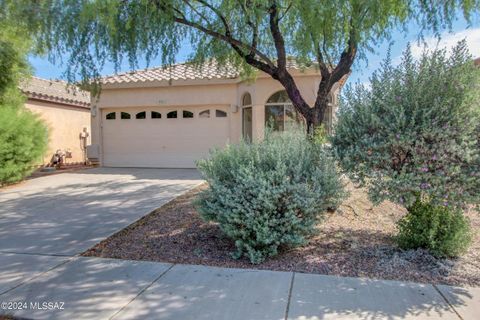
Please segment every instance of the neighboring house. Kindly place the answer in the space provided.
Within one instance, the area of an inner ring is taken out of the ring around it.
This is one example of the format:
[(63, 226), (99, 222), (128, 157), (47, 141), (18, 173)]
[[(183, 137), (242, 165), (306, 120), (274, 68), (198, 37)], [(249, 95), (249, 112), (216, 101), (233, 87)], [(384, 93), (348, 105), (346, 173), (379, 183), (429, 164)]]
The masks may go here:
[(49, 139), (48, 150), (45, 155), (43, 161), (44, 165), (49, 163), (52, 157), (57, 150), (61, 150), (67, 153), (66, 163), (81, 163), (86, 160), (85, 145), (90, 143), (90, 137), (84, 138), (84, 132), (90, 133), (90, 94), (62, 81), (56, 80), (49, 80), (33, 77), (20, 86), (21, 89), (27, 97), (25, 107), (38, 115), (47, 124), (49, 131)]
[[(92, 146), (88, 148), (89, 158), (99, 161), (101, 165), (115, 167), (147, 167), (188, 168), (195, 167), (195, 161), (208, 156), (209, 150), (215, 147), (222, 147), (229, 143), (235, 143), (243, 139), (255, 140), (263, 139), (266, 123), (271, 123), (276, 130), (282, 130), (292, 124), (298, 118), (291, 103), (281, 85), (265, 73), (260, 73), (254, 81), (244, 81), (235, 68), (211, 63), (200, 68), (185, 64), (134, 71), (106, 77), (102, 79), (102, 89), (99, 98), (92, 101)], [(303, 96), (309, 104), (313, 106), (320, 79), (319, 71), (313, 67), (302, 69), (292, 61), (289, 61), (289, 68)], [(331, 127), (334, 110), (332, 106), (327, 113), (326, 126)], [(331, 99), (333, 106), (336, 102), (339, 88)]]

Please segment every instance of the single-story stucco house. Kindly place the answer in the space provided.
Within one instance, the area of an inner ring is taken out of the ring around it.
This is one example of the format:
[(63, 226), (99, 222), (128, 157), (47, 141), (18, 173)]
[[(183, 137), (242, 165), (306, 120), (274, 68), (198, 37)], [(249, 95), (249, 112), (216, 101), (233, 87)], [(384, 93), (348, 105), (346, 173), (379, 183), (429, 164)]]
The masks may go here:
[(43, 158), (38, 161), (44, 165), (48, 164), (56, 151), (61, 150), (67, 153), (66, 164), (82, 163), (86, 161), (86, 157), (85, 146), (90, 144), (90, 94), (64, 82), (59, 80), (49, 80), (33, 77), (20, 84), (20, 88), (27, 98), (25, 105), (26, 108), (35, 113), (46, 123), (49, 131), (49, 138), (48, 149)]
[[(88, 157), (104, 166), (115, 167), (144, 167), (189, 168), (195, 167), (195, 161), (208, 155), (210, 149), (239, 141), (243, 138), (255, 141), (263, 138), (266, 123), (272, 123), (276, 130), (282, 130), (297, 119), (296, 113), (281, 85), (267, 74), (259, 73), (255, 80), (244, 80), (235, 68), (228, 66), (221, 66), (213, 62), (200, 68), (189, 64), (178, 64), (166, 68), (162, 67), (140, 70), (103, 77), (100, 96), (92, 98), (92, 144), (88, 149)], [(319, 71), (314, 67), (301, 68), (293, 61), (289, 61), (289, 68), (303, 96), (310, 105), (314, 104), (316, 93), (320, 80)], [(335, 89), (335, 93), (331, 98), (331, 107), (327, 114), (326, 125), (330, 128), (334, 115), (334, 107), (340, 87)]]

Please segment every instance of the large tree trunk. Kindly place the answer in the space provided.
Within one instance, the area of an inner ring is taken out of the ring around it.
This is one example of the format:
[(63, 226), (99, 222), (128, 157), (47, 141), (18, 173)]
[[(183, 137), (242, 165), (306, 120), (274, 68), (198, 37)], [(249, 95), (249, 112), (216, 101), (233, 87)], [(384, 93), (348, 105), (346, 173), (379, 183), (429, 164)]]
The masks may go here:
[[(300, 105), (292, 99), (292, 103), (297, 111), (304, 117), (306, 125), (307, 133), (309, 135), (313, 135), (316, 129), (326, 122), (327, 111), (329, 107), (329, 97), (331, 93), (321, 94), (321, 96), (317, 96), (315, 103), (313, 107), (308, 106), (306, 111), (303, 104)], [(290, 98), (291, 96), (288, 88), (285, 88)]]
[(336, 84), (342, 78), (337, 76), (338, 80), (334, 79), (328, 70), (324, 69), (321, 75), (321, 81), (318, 88), (314, 105), (312, 107), (304, 100), (293, 78), (286, 69), (284, 70), (280, 70), (272, 75), (272, 77), (280, 82), (285, 89), (296, 110), (304, 117), (306, 124), (307, 134), (312, 135), (314, 134), (316, 128), (325, 123), (325, 119), (329, 105), (330, 100), (329, 97), (332, 96), (337, 87)]
[[(324, 97), (319, 97), (313, 107), (308, 106), (307, 112), (305, 112), (304, 105), (299, 105), (292, 101), (292, 103), (296, 110), (304, 117), (306, 125), (307, 133), (312, 136), (317, 128), (326, 122), (325, 119), (329, 105), (329, 96), (328, 94)], [(288, 94), (290, 98), (290, 94), (287, 89)]]
[(306, 118), (307, 128), (307, 133), (310, 135), (314, 135), (316, 129), (322, 125), (325, 121), (326, 109), (327, 111), (328, 105), (328, 98), (326, 103), (325, 101), (325, 104), (319, 105), (314, 106), (311, 110), (311, 112), (309, 118)]
[(328, 100), (329, 93), (322, 93), (320, 90), (317, 94), (321, 95), (316, 97), (315, 105), (312, 107), (305, 102), (293, 78), (287, 71), (274, 75), (274, 79), (278, 80), (284, 87), (294, 107), (305, 119), (307, 132), (309, 135), (313, 135), (316, 128), (324, 122), (329, 99)]

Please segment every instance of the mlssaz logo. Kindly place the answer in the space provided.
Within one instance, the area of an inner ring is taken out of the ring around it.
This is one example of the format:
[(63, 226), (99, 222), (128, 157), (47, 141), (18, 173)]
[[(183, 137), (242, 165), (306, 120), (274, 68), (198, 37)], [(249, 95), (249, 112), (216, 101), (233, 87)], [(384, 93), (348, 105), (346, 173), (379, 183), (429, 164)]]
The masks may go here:
[(37, 310), (64, 310), (64, 302), (30, 302), (30, 309)]

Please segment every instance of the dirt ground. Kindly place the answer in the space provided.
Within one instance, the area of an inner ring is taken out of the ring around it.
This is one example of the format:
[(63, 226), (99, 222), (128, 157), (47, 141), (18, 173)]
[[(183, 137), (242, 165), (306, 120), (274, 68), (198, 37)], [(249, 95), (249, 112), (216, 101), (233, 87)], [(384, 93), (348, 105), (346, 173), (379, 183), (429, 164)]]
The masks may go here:
[(229, 254), (235, 250), (233, 241), (225, 237), (216, 224), (204, 222), (192, 205), (192, 201), (200, 190), (207, 186), (203, 185), (174, 200), (88, 250), (82, 255), (137, 260), (145, 260), (187, 264), (198, 264), (215, 266), (304, 272), (344, 276), (363, 277), (456, 285), (480, 286), (480, 214), (472, 210), (466, 213), (475, 232), (473, 244), (464, 256), (455, 260), (435, 258), (425, 250), (399, 250), (392, 239), (396, 232), (395, 222), (405, 214), (405, 210), (401, 207), (389, 202), (373, 207), (364, 191), (348, 185), (350, 196), (335, 212), (327, 213), (324, 221), (318, 225), (318, 235), (310, 239), (309, 243), (302, 247), (283, 249), (278, 256), (257, 265), (252, 265), (245, 257), (235, 261)]

